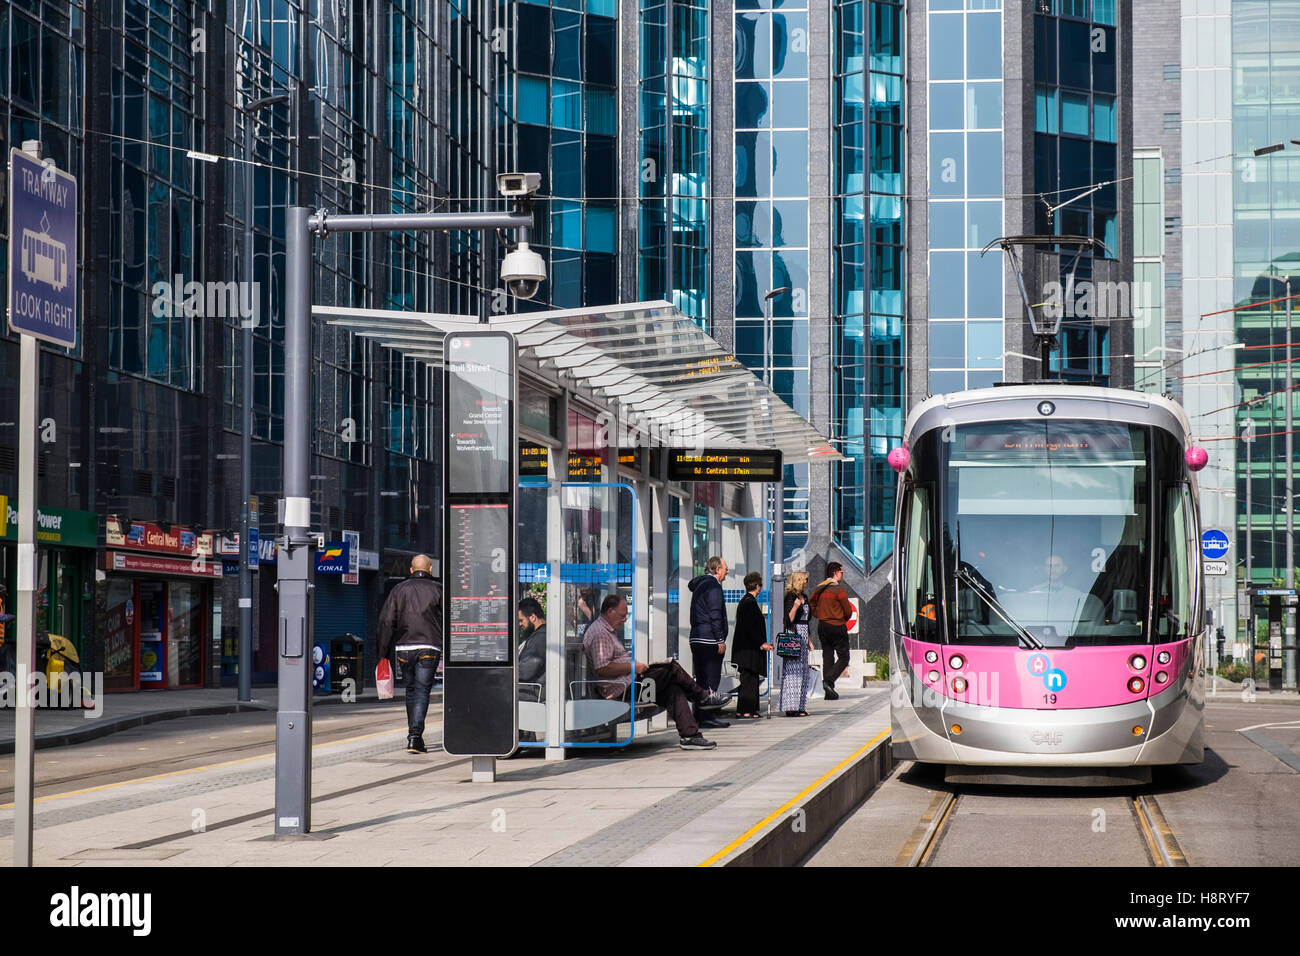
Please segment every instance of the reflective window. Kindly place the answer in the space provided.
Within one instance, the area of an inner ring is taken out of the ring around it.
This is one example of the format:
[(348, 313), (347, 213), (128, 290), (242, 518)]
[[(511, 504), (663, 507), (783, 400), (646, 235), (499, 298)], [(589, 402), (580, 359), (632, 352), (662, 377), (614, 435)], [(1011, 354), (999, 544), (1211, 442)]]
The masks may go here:
[(965, 205), (960, 202), (934, 202), (929, 204), (930, 230), (930, 245), (932, 249), (959, 249), (964, 247), (963, 237), (965, 222)]
[(966, 17), (966, 42), (967, 52), (966, 77), (970, 79), (1000, 79), (1002, 74), (1001, 49), (1001, 14), (971, 14)]
[(930, 130), (959, 130), (964, 128), (965, 119), (964, 112), (965, 104), (963, 83), (935, 83), (929, 87)]
[(964, 58), (963, 15), (931, 15), (929, 19), (929, 55), (928, 60), (931, 80), (959, 80), (964, 78)]

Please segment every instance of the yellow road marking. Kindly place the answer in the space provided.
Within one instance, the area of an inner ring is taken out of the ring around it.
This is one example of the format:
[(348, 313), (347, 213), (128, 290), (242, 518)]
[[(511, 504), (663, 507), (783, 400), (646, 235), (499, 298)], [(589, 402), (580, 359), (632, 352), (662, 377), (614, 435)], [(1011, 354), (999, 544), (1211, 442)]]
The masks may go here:
[(726, 846), (699, 864), (698, 867), (709, 867), (747, 841), (800, 802), (810, 793), (832, 776), (872, 748), (876, 743), (889, 734), (888, 727), (873, 739), (836, 765), (777, 809), (750, 828)]
[[(175, 776), (236, 765), (268, 758), (276, 755), (272, 752), (264, 754), (154, 775), (56, 794), (48, 795), (36, 798), (34, 802), (43, 802), (70, 796), (86, 794), (138, 783), (143, 783)], [(354, 742), (380, 736), (395, 734), (397, 731), (387, 730), (313, 745), (313, 750), (324, 747)], [(0, 805), (0, 810), (13, 809), (14, 803)]]

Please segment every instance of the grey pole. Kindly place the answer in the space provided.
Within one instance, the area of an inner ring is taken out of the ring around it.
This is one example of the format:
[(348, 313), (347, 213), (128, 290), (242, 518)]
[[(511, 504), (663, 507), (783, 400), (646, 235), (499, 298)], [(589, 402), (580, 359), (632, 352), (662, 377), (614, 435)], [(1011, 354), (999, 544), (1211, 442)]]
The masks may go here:
[(284, 542), (277, 564), (280, 612), (275, 787), (275, 834), (303, 834), (310, 831), (311, 773), (311, 726), (310, 659), (306, 652), (311, 622), (309, 592), (311, 502), (309, 484), (311, 445), (310, 417), (311, 345), (311, 238), (308, 227), (309, 209), (296, 206), (289, 208), (286, 223), (285, 403), (283, 468), (284, 489)]
[[(1293, 493), (1293, 390), (1293, 375), (1291, 363), (1292, 306), (1291, 293), (1291, 279), (1289, 274), (1285, 281), (1286, 295), (1285, 312), (1286, 320), (1285, 367), (1285, 456), (1286, 554), (1285, 560), (1286, 576), (1284, 589), (1295, 589), (1293, 521), (1294, 504)], [(1296, 687), (1296, 651), (1292, 649), (1285, 651), (1283, 686), (1290, 689)], [(1296, 640), (1295, 618), (1296, 608), (1288, 604), (1284, 611), (1285, 644), (1294, 647)]]
[(241, 293), (240, 300), (253, 303), (255, 317), (241, 316), (242, 358), (240, 538), (239, 575), (239, 634), (238, 701), (251, 701), (253, 612), (252, 607), (252, 583), (250, 567), (250, 524), (258, 519), (251, 508), (251, 452), (253, 373), (253, 326), (257, 324), (260, 299), (252, 296), (254, 265), (254, 174), (253, 129), (256, 113), (265, 107), (288, 100), (288, 94), (279, 94), (247, 103), (243, 108), (245, 123), (244, 159), (246, 175), (244, 213), (245, 226), (244, 281), (250, 290), (247, 301)]
[(35, 662), (37, 553), (36, 548), (37, 480), (37, 436), (39, 393), (39, 343), (33, 335), (20, 334), (19, 464), (18, 533), (16, 578), (18, 597), (16, 620), (17, 652), (14, 798), (15, 802), (13, 860), (14, 867), (30, 867), (33, 863), (34, 722), (34, 702), (31, 698), (32, 679), (36, 672)]
[[(773, 497), (770, 514), (773, 527), (772, 542), (773, 558), (771, 615), (776, 615), (778, 606), (782, 608), (782, 620), (779, 628), (771, 628), (775, 635), (785, 630), (785, 624), (783, 607), (785, 571), (784, 566), (784, 464), (782, 464), (782, 477), (769, 492)], [(790, 291), (790, 287), (780, 287), (766, 292), (764, 299), (765, 338), (764, 383), (771, 391), (774, 364), (773, 347), (773, 337), (772, 298)], [(773, 690), (769, 676), (768, 702), (768, 716), (771, 716)], [(781, 660), (781, 670), (786, 665)]]

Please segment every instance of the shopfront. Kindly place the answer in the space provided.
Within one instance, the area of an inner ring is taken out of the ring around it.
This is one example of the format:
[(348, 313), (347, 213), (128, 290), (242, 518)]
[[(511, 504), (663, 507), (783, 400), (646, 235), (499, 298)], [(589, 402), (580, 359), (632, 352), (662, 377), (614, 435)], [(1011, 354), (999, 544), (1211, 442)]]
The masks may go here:
[(101, 564), (103, 575), (96, 588), (96, 640), (102, 655), (105, 686), (108, 691), (190, 688), (204, 686), (213, 613), (214, 582), (219, 581), (223, 570), (219, 557), (213, 560), (212, 535), (183, 527), (124, 521), (110, 515), (106, 520), (106, 547)]
[[(65, 509), (38, 507), (37, 515), (38, 561), (37, 565), (36, 626), (38, 633), (60, 635), (72, 642), (84, 665), (90, 665), (85, 656), (89, 644), (91, 583), (97, 539), (97, 517), (94, 513)], [(0, 613), (13, 614), (17, 603), (16, 576), (16, 547), (19, 507), (16, 501), (0, 494)], [(6, 641), (13, 627), (0, 622), (0, 641)], [(0, 658), (4, 658), (7, 643), (0, 646)]]

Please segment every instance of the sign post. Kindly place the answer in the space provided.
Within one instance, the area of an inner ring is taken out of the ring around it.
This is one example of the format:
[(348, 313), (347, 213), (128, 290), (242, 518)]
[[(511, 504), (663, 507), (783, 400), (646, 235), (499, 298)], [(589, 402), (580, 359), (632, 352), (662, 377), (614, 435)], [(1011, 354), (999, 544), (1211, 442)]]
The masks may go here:
[(511, 755), (517, 747), (517, 666), (514, 635), (516, 449), (515, 432), (515, 340), (507, 331), (449, 333), (444, 340), (445, 473), (444, 478), (444, 748), (447, 753), (473, 756), (472, 776), (475, 783), (495, 780), (495, 758)]
[(25, 141), (22, 149), (10, 149), (9, 180), (9, 279), (8, 318), (10, 330), (20, 335), (19, 463), (19, 510), (16, 579), (18, 594), (16, 627), (17, 687), (15, 738), (15, 831), (13, 857), (15, 867), (30, 867), (33, 861), (34, 713), (31, 686), (35, 671), (35, 620), (37, 490), (37, 437), (39, 390), (39, 339), (71, 349), (77, 342), (77, 179), (41, 162), (39, 141)]

